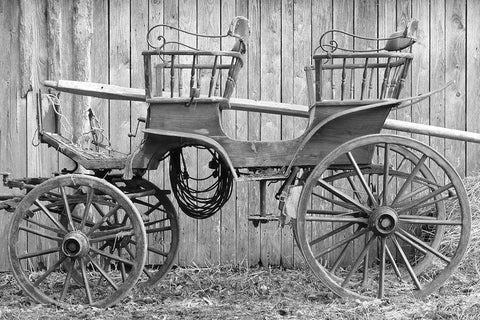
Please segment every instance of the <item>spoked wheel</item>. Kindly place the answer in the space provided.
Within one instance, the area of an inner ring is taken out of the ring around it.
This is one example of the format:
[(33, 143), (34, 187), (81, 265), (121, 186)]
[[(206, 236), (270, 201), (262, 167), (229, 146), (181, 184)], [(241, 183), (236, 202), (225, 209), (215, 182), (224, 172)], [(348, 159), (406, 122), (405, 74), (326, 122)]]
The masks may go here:
[(105, 181), (91, 176), (81, 175), (65, 175), (50, 179), (31, 190), (19, 204), (12, 219), (9, 230), (8, 246), (10, 263), (15, 277), (24, 291), (40, 303), (52, 304), (86, 304), (103, 308), (118, 303), (136, 283), (141, 274), (146, 256), (146, 234), (141, 217), (134, 205), (121, 191)]
[(174, 207), (167, 195), (166, 191), (160, 189), (152, 183), (142, 178), (135, 178), (131, 180), (125, 180), (120, 177), (106, 177), (110, 182), (116, 186), (131, 199), (139, 211), (144, 221), (148, 242), (146, 263), (143, 270), (144, 277), (141, 278), (141, 285), (147, 286), (154, 285), (164, 278), (171, 268), (178, 250), (179, 238), (179, 226), (178, 217)]
[(469, 204), (463, 184), (457, 173), (440, 154), (420, 142), (407, 138), (388, 135), (371, 135), (352, 140), (335, 149), (317, 165), (308, 178), (300, 198), (296, 226), (299, 247), (312, 270), (324, 284), (341, 297), (365, 299), (389, 297), (401, 294), (412, 293), (418, 297), (430, 294), (445, 282), (459, 264), (466, 250), (470, 234), (471, 221)]

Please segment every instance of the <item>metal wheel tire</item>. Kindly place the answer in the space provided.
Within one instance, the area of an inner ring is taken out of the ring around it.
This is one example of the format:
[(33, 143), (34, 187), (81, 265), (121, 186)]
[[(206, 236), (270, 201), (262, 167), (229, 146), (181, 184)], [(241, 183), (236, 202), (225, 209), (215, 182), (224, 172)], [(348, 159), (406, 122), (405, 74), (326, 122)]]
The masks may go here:
[(143, 218), (148, 242), (146, 262), (143, 271), (144, 276), (140, 280), (140, 286), (148, 286), (155, 285), (164, 278), (173, 265), (178, 249), (180, 235), (178, 216), (172, 203), (169, 199), (166, 192), (160, 189), (154, 184), (142, 178), (135, 178), (131, 180), (124, 180), (120, 177), (106, 177), (109, 181), (120, 189), (135, 205)]
[[(341, 297), (360, 299), (380, 298), (403, 294), (413, 294), (420, 297), (430, 294), (443, 284), (458, 266), (466, 250), (470, 235), (471, 219), (468, 199), (461, 179), (449, 163), (438, 153), (423, 143), (404, 137), (388, 135), (369, 135), (352, 140), (340, 146), (320, 161), (308, 177), (300, 198), (295, 228), (300, 248), (308, 264), (314, 273), (324, 284)], [(368, 164), (358, 163), (356, 159), (365, 150), (373, 151), (373, 162)], [(411, 159), (406, 165), (397, 159)], [(348, 165), (337, 165), (348, 160)]]
[(50, 179), (31, 190), (19, 204), (10, 223), (8, 238), (9, 261), (15, 277), (24, 291), (38, 302), (47, 304), (66, 305), (86, 304), (102, 308), (111, 306), (121, 301), (135, 285), (142, 272), (147, 252), (146, 234), (141, 217), (133, 203), (117, 188), (102, 179), (85, 175), (65, 175)]

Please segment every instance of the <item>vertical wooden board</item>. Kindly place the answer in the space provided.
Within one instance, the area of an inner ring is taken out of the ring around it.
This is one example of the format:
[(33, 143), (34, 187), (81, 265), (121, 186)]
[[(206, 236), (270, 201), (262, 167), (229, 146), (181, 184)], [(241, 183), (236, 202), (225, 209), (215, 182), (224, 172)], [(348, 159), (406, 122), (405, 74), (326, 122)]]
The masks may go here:
[[(220, 212), (216, 212), (212, 217), (198, 221), (198, 244), (197, 259), (202, 265), (207, 264), (212, 264), (217, 265), (220, 261)], [(212, 1), (203, 1), (198, 3), (197, 14), (197, 30), (199, 34), (211, 34), (216, 35), (220, 34), (221, 21), (220, 20), (220, 0), (214, 0)], [(204, 177), (209, 175), (212, 171), (208, 168), (208, 164), (211, 159), (211, 154), (204, 150), (199, 150), (198, 155), (198, 167), (199, 177)], [(202, 50), (220, 50), (220, 39), (198, 38), (198, 48)], [(210, 179), (206, 185), (199, 182), (199, 188), (203, 189), (212, 183)], [(208, 79), (210, 72), (204, 72), (202, 78)], [(205, 60), (212, 63), (211, 59)]]
[[(294, 103), (294, 97), (295, 65), (295, 52), (294, 48), (301, 48), (300, 44), (304, 38), (295, 33), (295, 22), (300, 23), (297, 25), (303, 32), (305, 27), (301, 19), (295, 20), (294, 14), (303, 15), (301, 11), (303, 3), (298, 5), (292, 1), (288, 0), (283, 0), (281, 11), (281, 76), (281, 101), (285, 103)], [(293, 246), (292, 231), (289, 226), (284, 226), (281, 231), (281, 265), (285, 267), (289, 267), (293, 266)], [(292, 116), (281, 116), (281, 139), (286, 140), (294, 138), (295, 134), (298, 130), (295, 130), (295, 118)], [(272, 214), (279, 214), (279, 212), (272, 212)], [(294, 44), (294, 39), (299, 41)], [(296, 43), (300, 46), (295, 46)], [(308, 54), (311, 52), (308, 49)], [(298, 39), (294, 37), (297, 35)]]
[[(28, 92), (26, 96), (27, 122), (27, 176), (48, 177), (52, 172), (56, 171), (58, 165), (56, 152), (53, 150), (48, 150), (46, 145), (35, 145), (38, 143), (37, 132), (37, 101), (41, 80), (47, 78), (47, 42), (47, 31), (45, 11), (46, 9), (46, 2), (36, 2), (26, 4), (25, 10), (30, 12), (30, 22), (33, 27), (31, 30), (32, 34), (31, 51), (31, 65), (32, 77), (30, 78), (33, 90)], [(37, 250), (47, 249), (52, 244), (47, 240), (38, 241), (37, 237), (35, 240), (27, 239), (27, 245), (30, 249)], [(41, 263), (49, 267), (53, 262), (53, 254), (41, 257), (32, 259), (31, 263), (36, 266)], [(45, 123), (53, 123), (53, 117), (43, 117)], [(44, 115), (47, 113), (47, 106), (45, 106)]]
[[(248, 196), (249, 192), (248, 183), (242, 182), (235, 182), (236, 198), (236, 263), (240, 265), (244, 264), (248, 266), (248, 254), (249, 250), (248, 233), (251, 224), (248, 220), (249, 208), (249, 201)], [(247, 140), (248, 136), (248, 112), (238, 111), (236, 113), (236, 127), (235, 138), (239, 140)], [(241, 71), (237, 80), (236, 96), (240, 98), (248, 98), (248, 66), (250, 62), (247, 58), (246, 63)], [(248, 17), (248, 0), (237, 0), (236, 5), (236, 15)], [(247, 45), (247, 57), (251, 48), (250, 39)]]
[[(131, 62), (130, 69), (130, 82), (129, 87), (140, 88), (145, 88), (144, 65), (142, 51), (147, 50), (146, 35), (148, 31), (149, 15), (148, 2), (139, 0), (132, 0), (130, 3), (131, 8), (130, 45)], [(139, 123), (138, 122), (138, 117), (146, 117), (147, 109), (147, 104), (144, 102), (131, 102), (131, 132), (134, 134), (138, 124), (139, 124), (139, 131), (144, 127), (143, 123)], [(143, 138), (141, 131), (137, 132), (137, 136), (131, 139), (131, 151), (135, 150), (138, 146)]]
[[(342, 1), (333, 1), (333, 28), (345, 31), (350, 33), (354, 33), (354, 3), (351, 1), (346, 0)], [(335, 39), (338, 43), (340, 47), (349, 48), (353, 48), (353, 39), (350, 37), (346, 37), (339, 35), (335, 35)], [(355, 258), (355, 247), (353, 243), (347, 246), (345, 258), (342, 262), (349, 263)], [(342, 240), (352, 232), (347, 229), (346, 231), (337, 233), (336, 235), (331, 237), (333, 242), (336, 243)], [(341, 226), (343, 224), (332, 223), (330, 228), (335, 229)], [(329, 230), (329, 226), (326, 225), (321, 227), (322, 231), (321, 234)], [(348, 188), (348, 186), (337, 185), (337, 187), (344, 188)], [(317, 230), (312, 230), (312, 235), (319, 231)], [(348, 75), (349, 78), (352, 75)], [(333, 81), (339, 81), (334, 79)], [(334, 254), (338, 255), (338, 252)]]
[[(311, 15), (311, 41), (312, 45), (311, 50), (311, 54), (318, 54), (317, 48), (319, 44), (319, 40), (323, 33), (333, 28), (333, 0), (323, 0), (321, 1), (312, 1)], [(317, 238), (320, 234), (331, 230), (331, 224), (325, 224), (321, 226), (321, 230), (318, 230), (314, 223), (309, 222), (306, 230), (310, 239)], [(294, 257), (295, 259), (295, 266), (305, 266), (305, 261), (300, 251), (296, 245), (295, 247)], [(322, 87), (331, 87), (326, 83), (331, 83), (331, 78), (324, 78), (322, 81)], [(321, 203), (311, 200), (310, 206), (319, 209)], [(322, 249), (316, 248), (314, 250), (320, 250)], [(332, 98), (329, 95), (328, 98)]]
[[(91, 58), (91, 74), (92, 82), (103, 83), (108, 83), (109, 75), (108, 60), (109, 62), (108, 19), (108, 0), (101, 0), (97, 1), (93, 1), (93, 24), (92, 29), (95, 30), (92, 35)], [(107, 135), (108, 133), (108, 100), (104, 99), (97, 99), (93, 98), (91, 103), (91, 107), (95, 115), (100, 122)]]
[[(73, 11), (73, 1), (61, 1), (61, 28), (62, 32), (61, 37), (61, 49), (60, 64), (61, 70), (60, 71), (63, 79), (73, 79)], [(73, 123), (73, 99), (74, 95), (66, 93), (62, 93), (60, 96), (60, 112), (65, 116), (69, 123), (62, 121), (59, 127), (60, 134), (71, 139), (73, 130), (70, 123)], [(72, 160), (60, 153), (59, 158), (59, 168), (61, 169), (66, 168), (70, 170), (74, 168), (74, 164)], [(108, 54), (104, 52), (104, 56), (108, 56)]]
[[(355, 0), (354, 17), (354, 30), (356, 35), (373, 38), (377, 36), (378, 29), (377, 20), (377, 5), (375, 0)], [(354, 42), (355, 49), (362, 50), (368, 50), (375, 49), (378, 44), (373, 41), (363, 41), (356, 39)], [(363, 76), (363, 70), (359, 69), (354, 73), (355, 81), (355, 98), (360, 99), (361, 84), (361, 80)], [(354, 240), (354, 254), (357, 255), (365, 246), (365, 239)], [(367, 258), (368, 261), (372, 262), (376, 254), (374, 249), (371, 249)], [(354, 180), (358, 189), (362, 189), (359, 179), (355, 178)], [(350, 234), (356, 231), (357, 226), (348, 229)], [(366, 195), (362, 195), (362, 200), (365, 204)], [(378, 181), (368, 181), (371, 183), (378, 185)], [(371, 83), (375, 87), (377, 81)], [(358, 63), (362, 63), (365, 61), (363, 60)]]
[[(446, 69), (446, 54), (445, 3), (437, 0), (438, 1), (431, 1), (430, 6), (430, 54), (429, 58), (430, 66), (430, 86), (432, 89), (442, 87), (446, 82), (446, 77), (445, 73)], [(436, 126), (445, 127), (445, 91), (443, 91), (430, 97), (430, 124)], [(430, 146), (442, 154), (445, 154), (445, 139), (443, 138), (430, 137)]]
[[(181, 236), (180, 240), (179, 265), (191, 265), (192, 262), (201, 263), (197, 258), (198, 236), (198, 221), (189, 217), (182, 213), (180, 216)], [(175, 6), (172, 2), (170, 7), (165, 6), (165, 14), (164, 18), (165, 23), (171, 24), (178, 23), (179, 28), (192, 32), (197, 32), (197, 3), (193, 0), (179, 0), (178, 4), (177, 11), (174, 11)], [(189, 171), (192, 175), (197, 176), (197, 154), (191, 150), (184, 153)], [(176, 34), (170, 33), (167, 35), (173, 39), (177, 36), (180, 42), (196, 47), (197, 43), (196, 37), (180, 33)], [(184, 85), (185, 89), (189, 87)]]
[[(218, 214), (220, 219), (220, 264), (236, 264), (236, 240), (237, 228), (236, 199), (237, 191), (235, 185), (230, 200), (226, 203)], [(220, 16), (220, 25), (219, 32), (222, 34), (226, 34), (230, 26), (231, 21), (236, 15), (236, 5), (234, 1), (221, 1)], [(223, 128), (228, 136), (235, 138), (236, 132), (236, 111), (222, 112)], [(221, 50), (231, 50), (235, 42), (235, 38), (229, 37), (221, 39)], [(221, 81), (225, 82), (225, 77), (223, 77)], [(234, 92), (234, 96), (236, 96), (238, 92)]]
[[(430, 71), (429, 57), (430, 49), (429, 23), (430, 19), (429, 10), (429, 3), (425, 1), (414, 1), (412, 4), (412, 17), (418, 20), (419, 22), (417, 34), (417, 41), (414, 45), (412, 51), (414, 57), (411, 69), (412, 77), (412, 95), (415, 95), (430, 91), (430, 83), (429, 79)], [(429, 101), (423, 101), (412, 106), (412, 121), (418, 123), (429, 124)], [(429, 137), (425, 135), (413, 134), (412, 137), (423, 142), (428, 144), (429, 140)]]
[[(467, 29), (466, 31), (467, 47), (466, 65), (468, 66), (466, 76), (467, 80), (466, 87), (466, 98), (467, 102), (466, 117), (466, 130), (473, 132), (480, 132), (480, 127), (478, 121), (480, 118), (480, 108), (479, 104), (480, 98), (480, 80), (478, 76), (480, 73), (480, 20), (478, 16), (480, 12), (480, 1), (470, 0), (467, 3), (467, 19), (466, 23)], [(480, 171), (480, 161), (478, 161), (480, 154), (480, 144), (468, 143), (466, 155), (466, 175), (471, 175)]]
[[(26, 130), (26, 111), (25, 106), (20, 103), (23, 99), (19, 99), (19, 93), (20, 89), (19, 84), (19, 37), (18, 33), (19, 13), (19, 4), (15, 1), (4, 1), (0, 3), (0, 41), (5, 45), (4, 49), (0, 52), (0, 67), (3, 73), (0, 77), (0, 97), (3, 107), (3, 114), (0, 118), (0, 171), (12, 173), (12, 177), (20, 177), (26, 175), (26, 138), (25, 134)], [(11, 214), (4, 211), (0, 211), (0, 256), (3, 257), (0, 261), (0, 271), (6, 271), (10, 268), (7, 257), (7, 245), (8, 227), (10, 222)], [(12, 191), (2, 185), (0, 188), (0, 194), (10, 194)]]
[[(391, 34), (396, 31), (396, 0), (387, 0), (385, 1), (380, 1), (378, 8), (378, 28), (377, 37), (387, 37)], [(391, 112), (388, 117), (394, 119), (396, 116), (396, 112)], [(394, 131), (384, 130), (384, 132), (389, 133), (395, 133)], [(378, 47), (383, 47), (385, 43), (381, 42)], [(380, 91), (377, 86), (377, 99)]]
[[(411, 0), (398, 0), (397, 3), (397, 9), (396, 7), (397, 17), (396, 30), (403, 30), (411, 18)], [(410, 122), (412, 120), (411, 113), (411, 108), (407, 107), (396, 111), (396, 118), (399, 120), (406, 121)], [(407, 97), (411, 95), (411, 69), (409, 75), (406, 79), (405, 86), (401, 93), (400, 97)], [(412, 135), (410, 134), (401, 132), (397, 132), (397, 134), (408, 136)]]
[[(281, 97), (281, 74), (280, 70), (281, 62), (281, 3), (274, 1), (262, 1), (260, 9), (261, 15), (261, 62), (261, 100), (280, 101)], [(277, 225), (271, 223), (261, 225), (261, 260), (264, 265), (278, 265), (280, 262), (281, 246), (281, 231)], [(262, 114), (261, 137), (262, 140), (276, 140), (280, 139), (281, 133), (281, 120), (280, 115)], [(267, 214), (274, 214), (278, 209), (274, 196), (280, 185), (278, 182), (267, 187), (267, 193), (266, 191)]]
[[(261, 30), (260, 26), (261, 16), (260, 8), (261, 0), (251, 0), (248, 4), (248, 15), (251, 31), (249, 44), (247, 53), (248, 57), (248, 99), (261, 100), (260, 87), (262, 79), (261, 71), (261, 53), (260, 48)], [(260, 227), (255, 228), (250, 223), (248, 238), (249, 245), (248, 265), (257, 265), (260, 261), (261, 240), (260, 237)], [(248, 182), (248, 214), (260, 214), (259, 206), (260, 200), (258, 196), (259, 192), (259, 185), (255, 182)], [(248, 140), (260, 140), (260, 124), (261, 118), (259, 113), (248, 112)]]
[[(454, 80), (456, 82), (445, 90), (446, 102), (446, 106), (445, 113), (446, 117), (445, 126), (449, 128), (464, 130), (465, 126), (465, 62), (466, 30), (465, 26), (466, 20), (466, 11), (465, 0), (459, 0), (455, 1), (446, 1), (446, 67), (446, 81)], [(465, 142), (449, 140), (447, 140), (445, 146), (445, 155), (462, 177), (465, 175)]]
[[(130, 13), (130, 3), (126, 1), (115, 1), (111, 0), (109, 7), (109, 81), (110, 84), (129, 87), (130, 83)], [(130, 119), (131, 113), (130, 102), (126, 101), (115, 101), (111, 100), (109, 104), (109, 131), (112, 148), (117, 151), (124, 153), (128, 153), (130, 149), (128, 134), (131, 130), (130, 125)]]

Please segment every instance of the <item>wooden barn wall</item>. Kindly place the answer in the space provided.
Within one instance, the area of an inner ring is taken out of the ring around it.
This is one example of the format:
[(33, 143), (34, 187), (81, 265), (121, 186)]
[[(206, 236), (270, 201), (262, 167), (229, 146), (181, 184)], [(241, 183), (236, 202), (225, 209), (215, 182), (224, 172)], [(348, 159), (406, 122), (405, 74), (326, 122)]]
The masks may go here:
[[(306, 104), (307, 98), (303, 66), (311, 64), (311, 55), (321, 34), (332, 27), (366, 36), (382, 37), (404, 27), (412, 17), (419, 20), (418, 42), (414, 47), (415, 58), (405, 94), (414, 95), (437, 88), (451, 80), (456, 80), (446, 91), (412, 107), (391, 114), (392, 118), (465, 130), (480, 132), (480, 79), (480, 36), (480, 2), (476, 0), (269, 0), (93, 0), (91, 51), (91, 63), (90, 76), (92, 81), (143, 88), (143, 67), (140, 51), (147, 49), (145, 38), (148, 28), (159, 23), (166, 23), (194, 32), (214, 34), (225, 33), (231, 20), (237, 15), (249, 17), (251, 30), (246, 66), (241, 74), (236, 93), (237, 97)], [(32, 176), (48, 176), (53, 172), (72, 165), (66, 158), (43, 146), (35, 147), (36, 114), (35, 95), (43, 79), (74, 79), (75, 56), (73, 39), (74, 17), (77, 11), (73, 0), (0, 0), (0, 103), (0, 171), (11, 172), (13, 177)], [(278, 228), (277, 223), (263, 224), (256, 228), (247, 220), (248, 214), (259, 214), (259, 184), (252, 182), (235, 183), (232, 199), (211, 219), (196, 221), (180, 213), (181, 241), (178, 261), (179, 265), (232, 264), (270, 264), (288, 267), (301, 263), (302, 259), (294, 243), (290, 227)], [(292, 117), (241, 112), (233, 112), (225, 115), (225, 129), (239, 139), (287, 139), (299, 134), (305, 125), (304, 121)], [(139, 142), (138, 138), (130, 141), (127, 135), (136, 125), (137, 117), (145, 114), (146, 104), (92, 99), (92, 108), (100, 119), (115, 148), (127, 152)], [(480, 145), (424, 136), (413, 135), (445, 155), (462, 175), (473, 175), (480, 167)], [(6, 239), (10, 212), (0, 212), (0, 270), (7, 270)], [(169, 188), (164, 163), (159, 170), (148, 174), (149, 179), (162, 187)], [(273, 196), (280, 185), (276, 183), (268, 187), (267, 206), (269, 213), (276, 213), (277, 204)], [(231, 42), (198, 40), (198, 45), (204, 49), (227, 49)], [(73, 97), (62, 94), (62, 112), (71, 120)], [(201, 159), (190, 153), (193, 170), (201, 170)], [(190, 36), (179, 35), (181, 41), (195, 44), (195, 39)], [(0, 187), (0, 194), (15, 192)], [(177, 32), (170, 32), (170, 36), (177, 37)], [(53, 115), (45, 114), (46, 122)]]

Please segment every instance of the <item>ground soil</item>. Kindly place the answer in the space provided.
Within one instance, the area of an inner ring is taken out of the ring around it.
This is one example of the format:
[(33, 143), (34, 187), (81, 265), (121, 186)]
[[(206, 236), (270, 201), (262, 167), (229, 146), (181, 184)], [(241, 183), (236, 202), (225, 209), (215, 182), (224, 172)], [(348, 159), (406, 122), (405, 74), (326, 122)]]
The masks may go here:
[(0, 319), (172, 319), (391, 319), (478, 319), (480, 312), (480, 289), (478, 276), (467, 276), (459, 270), (438, 293), (430, 296), (424, 300), (401, 296), (389, 299), (364, 302), (358, 301), (344, 301), (334, 296), (329, 290), (322, 286), (309, 270), (300, 269), (292, 270), (285, 270), (277, 268), (245, 268), (221, 267), (173, 269), (159, 286), (142, 291), (135, 290), (119, 305), (106, 309), (78, 306), (67, 308), (62, 308), (37, 304), (21, 291), (12, 275), (6, 272), (0, 276)]

